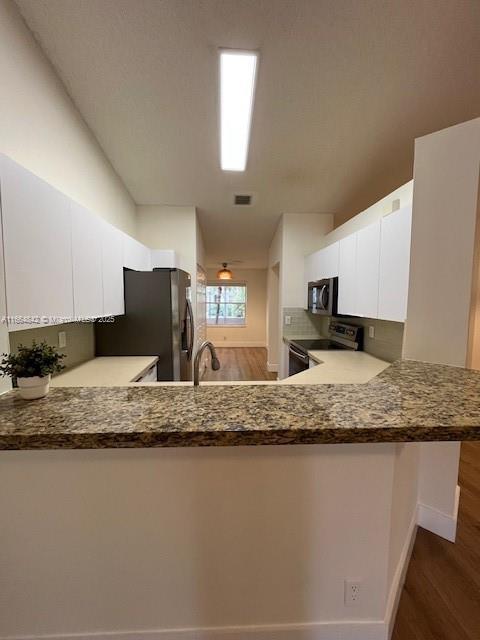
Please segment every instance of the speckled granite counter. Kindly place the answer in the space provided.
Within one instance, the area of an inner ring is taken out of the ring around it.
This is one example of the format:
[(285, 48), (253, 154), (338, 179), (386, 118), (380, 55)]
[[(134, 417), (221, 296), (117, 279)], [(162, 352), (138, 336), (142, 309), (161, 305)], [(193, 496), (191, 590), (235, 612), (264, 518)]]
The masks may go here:
[(400, 360), (365, 385), (272, 385), (208, 387), (168, 387), (56, 388), (43, 400), (31, 402), (22, 401), (14, 390), (0, 397), (0, 449), (98, 448), (137, 447), (202, 446), (429, 441), (458, 440), (480, 440), (480, 373), (458, 368)]

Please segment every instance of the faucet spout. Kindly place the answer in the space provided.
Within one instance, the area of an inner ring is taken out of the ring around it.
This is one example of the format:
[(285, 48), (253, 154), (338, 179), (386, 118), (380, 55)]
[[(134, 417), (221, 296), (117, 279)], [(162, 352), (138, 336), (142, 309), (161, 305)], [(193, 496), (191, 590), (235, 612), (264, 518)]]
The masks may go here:
[(215, 371), (220, 369), (220, 362), (217, 356), (215, 348), (212, 342), (208, 341), (204, 341), (200, 346), (195, 356), (194, 365), (194, 386), (199, 386), (200, 376), (200, 371), (199, 373), (201, 359), (204, 351), (208, 348), (211, 354), (211, 368)]

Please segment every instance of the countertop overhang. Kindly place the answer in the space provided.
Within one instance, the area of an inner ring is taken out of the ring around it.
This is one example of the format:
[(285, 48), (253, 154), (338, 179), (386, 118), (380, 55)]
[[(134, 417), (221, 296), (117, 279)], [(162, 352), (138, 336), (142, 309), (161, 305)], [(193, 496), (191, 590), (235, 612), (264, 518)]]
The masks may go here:
[(480, 440), (480, 372), (447, 366), (405, 360), (396, 362), (366, 384), (205, 386), (199, 387), (150, 386), (70, 388), (54, 388), (43, 400), (24, 402), (14, 390), (0, 397), (0, 449), (74, 449), (205, 446), (259, 445)]

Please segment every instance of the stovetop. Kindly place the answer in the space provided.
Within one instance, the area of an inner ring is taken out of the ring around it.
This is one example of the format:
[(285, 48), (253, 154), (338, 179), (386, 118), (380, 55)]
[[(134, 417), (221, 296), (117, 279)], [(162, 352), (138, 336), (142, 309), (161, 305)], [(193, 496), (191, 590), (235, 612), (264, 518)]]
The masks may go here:
[(330, 339), (302, 339), (298, 340), (292, 340), (291, 343), (296, 346), (301, 350), (305, 352), (317, 350), (351, 350), (351, 348)]

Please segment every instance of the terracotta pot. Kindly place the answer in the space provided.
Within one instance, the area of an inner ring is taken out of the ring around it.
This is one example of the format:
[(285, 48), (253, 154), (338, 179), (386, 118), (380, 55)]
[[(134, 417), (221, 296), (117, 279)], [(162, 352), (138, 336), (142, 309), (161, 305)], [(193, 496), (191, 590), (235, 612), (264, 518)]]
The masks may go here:
[(42, 398), (46, 396), (49, 390), (50, 378), (51, 378), (50, 374), (42, 377), (38, 376), (23, 378), (17, 378), (17, 383), (20, 396), (24, 399), (31, 400)]

